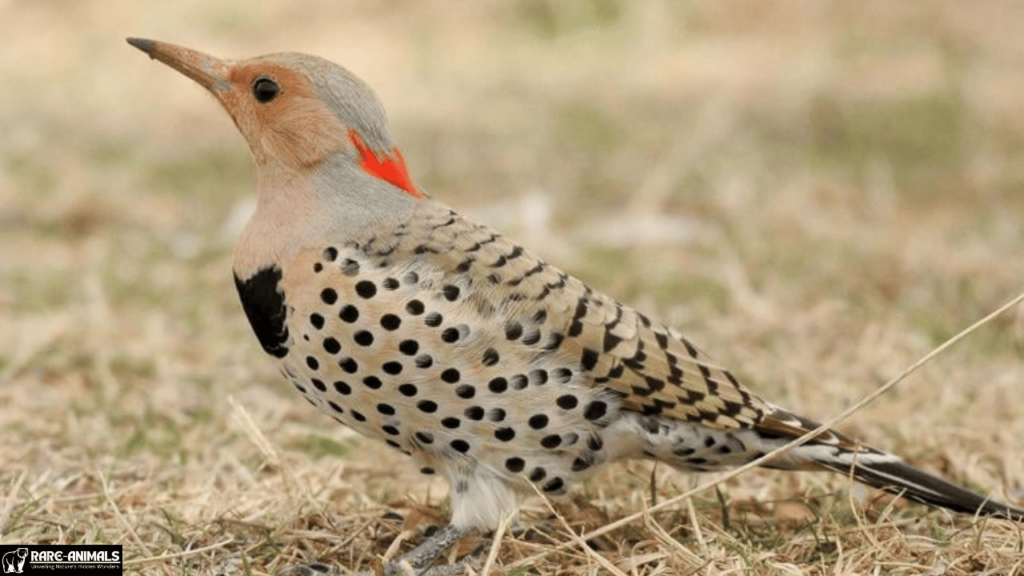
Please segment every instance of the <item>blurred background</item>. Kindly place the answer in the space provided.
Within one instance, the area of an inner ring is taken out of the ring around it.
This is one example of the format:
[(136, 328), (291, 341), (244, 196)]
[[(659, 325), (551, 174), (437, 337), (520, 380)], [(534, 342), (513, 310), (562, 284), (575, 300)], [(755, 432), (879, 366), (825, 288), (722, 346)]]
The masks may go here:
[[(120, 478), (118, 496), (133, 523), (162, 507), (191, 522), (225, 513), (228, 505), (202, 489), (276, 461), (249, 441), (228, 398), (236, 398), (289, 461), (345, 467), (353, 487), (390, 465), (408, 485), (378, 484), (365, 492), (381, 501), (425, 485), (436, 498), (445, 488), (414, 476), (405, 461), (330, 424), (289, 391), (260, 350), (240, 311), (230, 276), (230, 246), (252, 207), (255, 176), (248, 150), (228, 117), (201, 88), (125, 44), (126, 35), (165, 40), (233, 59), (287, 50), (316, 54), (347, 66), (374, 87), (390, 113), (392, 132), (418, 185), (440, 200), (497, 227), (569, 272), (673, 325), (773, 401), (824, 420), (1024, 288), (1024, 4), (1017, 2), (700, 2), (602, 0), (497, 2), (411, 1), (102, 2), (0, 1), (0, 336), (0, 452), (12, 466), (0, 466), (0, 491), (25, 497), (0, 515), (0, 535), (28, 540), (51, 533), (41, 518), (61, 518), (60, 495), (77, 494), (87, 507), (104, 477)], [(1020, 417), (1024, 315), (1018, 310), (993, 323), (849, 422), (847, 429), (985, 491), (1021, 496), (1024, 419)], [(732, 488), (736, 497), (764, 495), (764, 485), (741, 481)], [(144, 479), (149, 500), (131, 500), (132, 479)], [(253, 510), (274, 511), (252, 494)], [(781, 484), (777, 496), (805, 484)]]

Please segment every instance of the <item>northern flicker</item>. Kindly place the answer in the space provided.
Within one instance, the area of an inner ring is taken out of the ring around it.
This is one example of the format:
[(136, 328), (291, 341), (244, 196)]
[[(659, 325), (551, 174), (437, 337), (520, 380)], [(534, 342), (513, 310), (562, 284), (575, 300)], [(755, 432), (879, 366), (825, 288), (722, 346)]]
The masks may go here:
[[(348, 70), (318, 57), (288, 53), (231, 62), (164, 42), (129, 38), (129, 43), (201, 84), (222, 104), (248, 143), (258, 168), (258, 207), (233, 251), (233, 272), (242, 307), (264, 351), (278, 360), (284, 375), (305, 399), (335, 420), (412, 457), (424, 473), (443, 475), (451, 485), (451, 524), (402, 558), (418, 572), (430, 566), (444, 549), (469, 530), (493, 530), (517, 508), (516, 493), (534, 485), (547, 495), (560, 495), (594, 466), (629, 458), (656, 459), (684, 471), (723, 470), (746, 463), (817, 427), (817, 423), (762, 400), (680, 334), (568, 275), (492, 229), (473, 222), (429, 196), (415, 184), (389, 134), (385, 112), (372, 90)], [(914, 467), (893, 455), (864, 445), (834, 430), (771, 460), (766, 467), (789, 470), (832, 470), (908, 498), (963, 513), (999, 516), (1024, 522), (1024, 510), (983, 497)]]

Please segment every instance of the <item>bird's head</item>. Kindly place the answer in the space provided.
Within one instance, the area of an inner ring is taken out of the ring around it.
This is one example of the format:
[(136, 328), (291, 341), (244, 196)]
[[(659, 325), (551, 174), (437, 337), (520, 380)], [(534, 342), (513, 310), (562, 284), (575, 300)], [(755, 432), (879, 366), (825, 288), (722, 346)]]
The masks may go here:
[(346, 69), (319, 57), (294, 53), (283, 53), (236, 61), (222, 60), (197, 51), (168, 43), (129, 37), (130, 44), (195, 81), (212, 93), (227, 111), (248, 143), (258, 166), (302, 172), (339, 156), (352, 162), (365, 172), (390, 184), (417, 198), (423, 197), (409, 178), (402, 156), (391, 142), (385, 110), (370, 87)]

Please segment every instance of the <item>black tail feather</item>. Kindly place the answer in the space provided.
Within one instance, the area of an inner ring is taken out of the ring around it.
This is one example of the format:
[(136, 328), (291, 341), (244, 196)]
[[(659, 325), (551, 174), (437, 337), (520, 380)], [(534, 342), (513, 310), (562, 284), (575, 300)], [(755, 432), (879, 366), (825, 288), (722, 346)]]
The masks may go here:
[(873, 452), (857, 453), (842, 451), (837, 457), (817, 460), (819, 464), (834, 471), (852, 476), (860, 482), (912, 500), (966, 514), (999, 517), (1024, 523), (1024, 510), (980, 495), (963, 487), (916, 468), (890, 454)]

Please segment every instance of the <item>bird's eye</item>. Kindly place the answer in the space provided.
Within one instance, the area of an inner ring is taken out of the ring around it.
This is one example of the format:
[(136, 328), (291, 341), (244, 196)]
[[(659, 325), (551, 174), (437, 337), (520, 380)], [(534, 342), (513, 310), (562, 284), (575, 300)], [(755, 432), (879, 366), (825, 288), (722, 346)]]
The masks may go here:
[(256, 100), (261, 103), (266, 103), (272, 101), (280, 92), (280, 87), (274, 80), (267, 78), (259, 78), (253, 85), (252, 91)]

